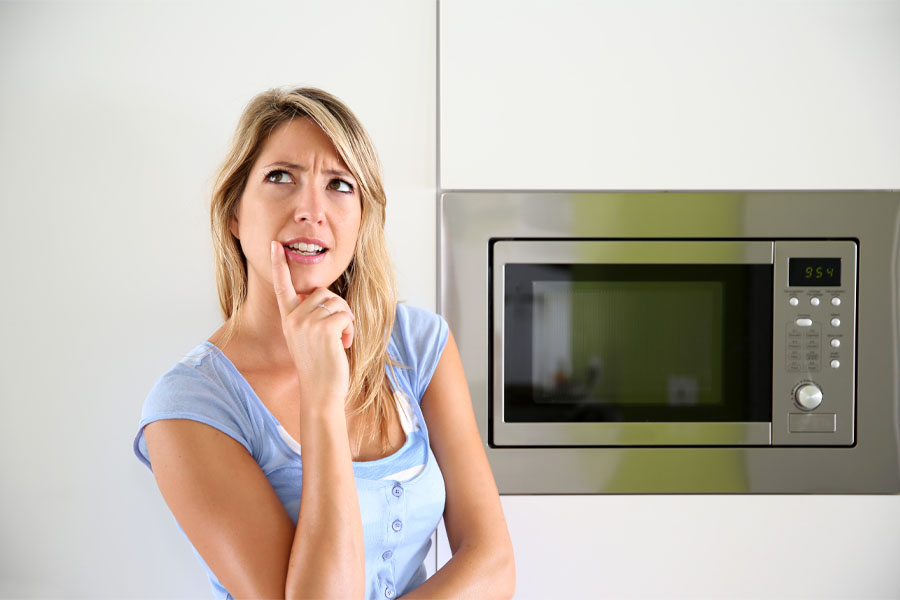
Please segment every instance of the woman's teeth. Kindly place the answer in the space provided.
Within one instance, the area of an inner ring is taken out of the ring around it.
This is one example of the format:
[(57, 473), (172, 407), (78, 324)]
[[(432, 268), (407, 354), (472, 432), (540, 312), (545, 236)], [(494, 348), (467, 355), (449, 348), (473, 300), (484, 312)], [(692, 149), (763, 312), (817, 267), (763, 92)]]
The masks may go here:
[(325, 251), (325, 248), (315, 244), (309, 244), (300, 242), (295, 244), (287, 245), (287, 247), (296, 252), (300, 254), (307, 255), (314, 255), (319, 254)]

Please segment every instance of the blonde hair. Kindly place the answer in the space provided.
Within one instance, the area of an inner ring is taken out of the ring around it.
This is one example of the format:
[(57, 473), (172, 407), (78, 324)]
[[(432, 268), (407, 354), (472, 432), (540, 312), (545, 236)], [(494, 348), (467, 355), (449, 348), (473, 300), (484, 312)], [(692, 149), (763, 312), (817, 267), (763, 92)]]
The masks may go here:
[(372, 440), (380, 435), (383, 451), (389, 446), (388, 425), (393, 405), (393, 389), (384, 370), (399, 365), (388, 356), (387, 348), (395, 317), (396, 295), (394, 275), (384, 236), (386, 196), (383, 189), (380, 163), (371, 140), (357, 117), (335, 96), (316, 88), (298, 88), (289, 90), (274, 88), (257, 95), (249, 102), (240, 118), (228, 153), (220, 167), (212, 190), (210, 213), (217, 286), (220, 304), (227, 325), (218, 347), (224, 347), (237, 331), (240, 311), (247, 296), (247, 273), (246, 258), (237, 239), (232, 234), (229, 226), (237, 211), (250, 170), (260, 153), (265, 140), (278, 126), (295, 118), (308, 118), (326, 134), (358, 184), (361, 206), (361, 221), (353, 258), (345, 271), (329, 289), (346, 300), (355, 316), (353, 345), (347, 351), (350, 370), (350, 385), (345, 405), (363, 417), (357, 440), (357, 448), (366, 432)]

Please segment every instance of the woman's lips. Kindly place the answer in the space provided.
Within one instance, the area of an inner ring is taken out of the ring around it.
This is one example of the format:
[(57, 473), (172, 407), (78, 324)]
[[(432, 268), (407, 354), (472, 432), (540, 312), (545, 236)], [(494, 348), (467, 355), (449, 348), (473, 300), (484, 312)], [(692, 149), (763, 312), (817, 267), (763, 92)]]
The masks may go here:
[(321, 253), (310, 255), (302, 254), (287, 247), (284, 248), (287, 258), (291, 261), (300, 264), (315, 264), (321, 262), (329, 251), (327, 248)]
[(317, 238), (303, 237), (298, 237), (281, 243), (286, 246), (298, 243), (314, 244), (322, 247), (326, 247), (326, 243)]

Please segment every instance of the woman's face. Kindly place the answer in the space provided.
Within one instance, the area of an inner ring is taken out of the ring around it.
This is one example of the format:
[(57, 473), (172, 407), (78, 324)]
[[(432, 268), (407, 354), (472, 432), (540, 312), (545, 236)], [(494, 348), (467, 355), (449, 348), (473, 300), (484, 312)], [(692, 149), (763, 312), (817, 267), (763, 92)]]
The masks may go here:
[(270, 243), (274, 239), (285, 248), (290, 243), (292, 248), (286, 250), (294, 288), (298, 293), (307, 294), (316, 288), (329, 286), (341, 276), (353, 257), (361, 220), (361, 204), (357, 184), (326, 134), (308, 118), (296, 118), (277, 127), (263, 144), (262, 149), (249, 174), (236, 216), (231, 223), (231, 231), (239, 240), (248, 264), (248, 287), (263, 284), (272, 290)]

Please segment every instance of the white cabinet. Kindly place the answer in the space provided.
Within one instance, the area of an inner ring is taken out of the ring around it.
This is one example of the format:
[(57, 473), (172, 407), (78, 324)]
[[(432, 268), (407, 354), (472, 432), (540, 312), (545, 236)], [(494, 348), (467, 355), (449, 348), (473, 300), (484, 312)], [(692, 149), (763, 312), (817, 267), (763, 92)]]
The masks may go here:
[(574, 189), (586, 190), (737, 189), (886, 189), (900, 187), (900, 35), (899, 2), (741, 0), (725, 2), (652, 0), (525, 2), (513, 0), (449, 0), (440, 4), (440, 186), (444, 189)]
[(900, 598), (896, 561), (900, 548), (900, 502), (894, 496), (563, 496), (559, 497), (519, 496), (503, 498), (503, 506), (510, 528), (516, 554), (517, 598), (688, 598), (695, 599), (804, 598)]

